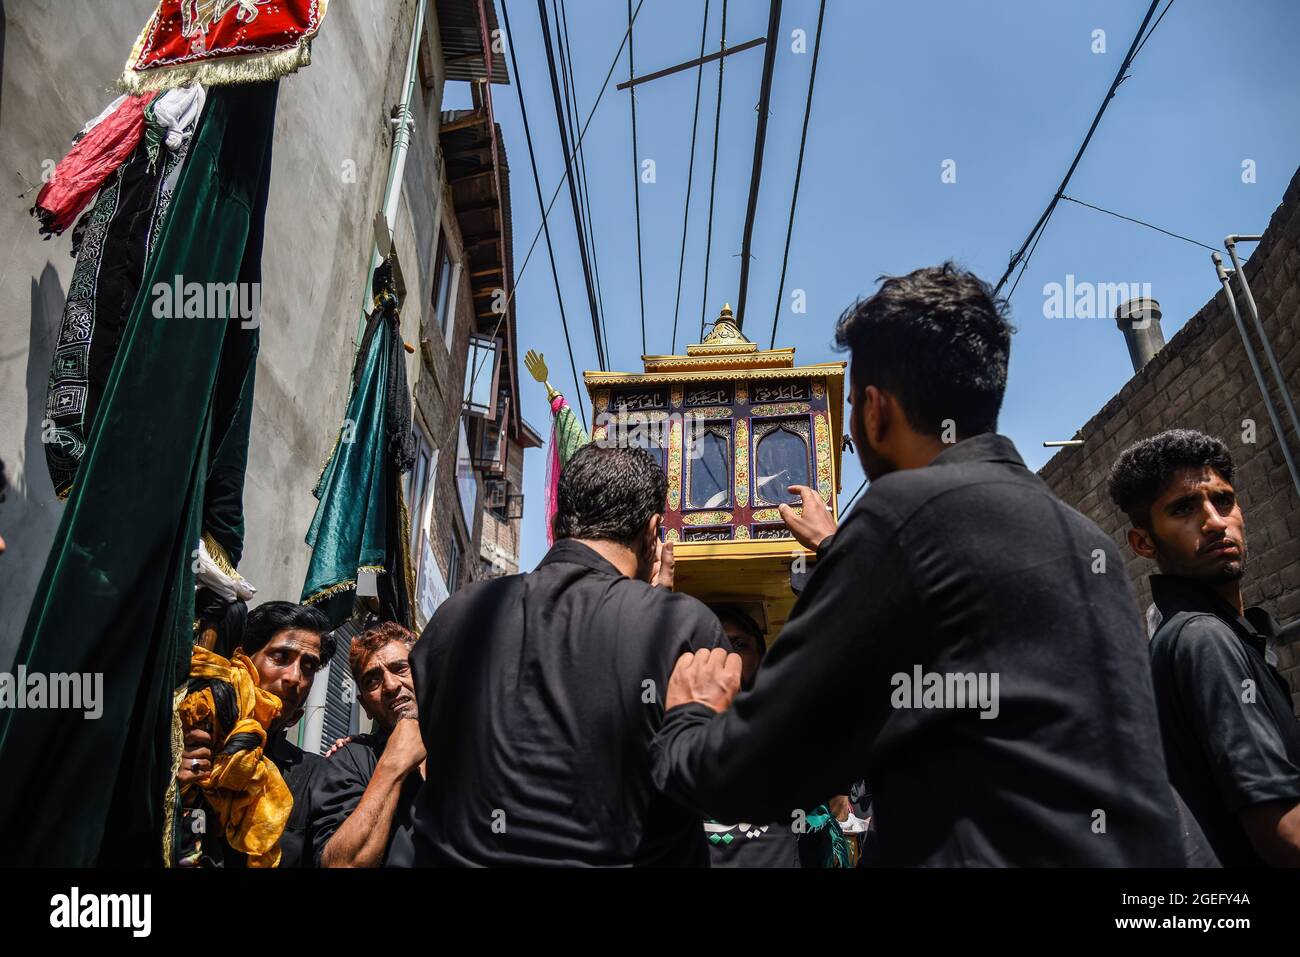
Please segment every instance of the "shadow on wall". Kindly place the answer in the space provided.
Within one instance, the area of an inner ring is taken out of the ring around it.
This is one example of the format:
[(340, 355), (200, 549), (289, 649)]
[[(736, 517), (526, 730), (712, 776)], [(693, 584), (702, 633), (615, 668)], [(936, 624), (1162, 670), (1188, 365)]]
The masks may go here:
[(4, 0), (0, 0), (0, 116), (2, 116), (3, 94), (4, 62), (6, 18), (5, 4)]
[(20, 461), (7, 463), (10, 486), (4, 507), (6, 553), (0, 559), (5, 568), (0, 583), (0, 666), (6, 667), (12, 660), (32, 596), (44, 568), (48, 548), (62, 511), (49, 476), (41, 437), (52, 353), (66, 298), (54, 266), (47, 261), (38, 279), (30, 280), (31, 302), (28, 355), (25, 382), (27, 401), (24, 441)]

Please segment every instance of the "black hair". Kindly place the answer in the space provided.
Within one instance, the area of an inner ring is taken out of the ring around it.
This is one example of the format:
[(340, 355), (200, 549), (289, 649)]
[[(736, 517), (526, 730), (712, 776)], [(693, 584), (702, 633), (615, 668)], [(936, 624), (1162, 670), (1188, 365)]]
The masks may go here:
[(215, 642), (212, 650), (223, 657), (229, 658), (233, 652), (240, 644), (244, 637), (248, 616), (247, 603), (241, 600), (229, 600), (206, 587), (198, 587), (195, 593), (195, 616), (201, 626), (215, 630)]
[(261, 650), (278, 634), (287, 630), (305, 630), (320, 635), (322, 667), (334, 657), (336, 645), (329, 620), (318, 608), (285, 601), (270, 601), (257, 606), (248, 612), (241, 645), (244, 652), (250, 656)]
[(1228, 483), (1232, 485), (1235, 467), (1226, 445), (1218, 438), (1191, 429), (1171, 429), (1141, 440), (1125, 449), (1111, 467), (1108, 482), (1110, 498), (1130, 519), (1135, 526), (1144, 528), (1149, 525), (1151, 506), (1176, 471), (1183, 468), (1212, 468)]
[(4, 502), (8, 482), (5, 472), (5, 465), (2, 459), (0, 462), (0, 502)]
[(721, 622), (734, 624), (757, 641), (761, 655), (766, 653), (766, 640), (762, 630), (752, 616), (747, 613), (741, 606), (729, 603), (710, 604), (711, 609)]
[(649, 452), (639, 447), (599, 446), (593, 443), (581, 448), (564, 466), (558, 485), (557, 510), (554, 520), (555, 539), (574, 538), (610, 541), (629, 546), (642, 532), (650, 516), (665, 513), (668, 480), (663, 471)]
[(894, 395), (913, 430), (938, 437), (944, 430), (944, 420), (951, 419), (959, 438), (995, 431), (1006, 384), (1011, 337), (1014, 331), (1008, 319), (1008, 306), (984, 280), (948, 261), (939, 266), (919, 269), (905, 276), (880, 276), (880, 289), (867, 299), (859, 299), (842, 314), (836, 326), (835, 341), (838, 348), (852, 353), (852, 384), (860, 390), (871, 384)]

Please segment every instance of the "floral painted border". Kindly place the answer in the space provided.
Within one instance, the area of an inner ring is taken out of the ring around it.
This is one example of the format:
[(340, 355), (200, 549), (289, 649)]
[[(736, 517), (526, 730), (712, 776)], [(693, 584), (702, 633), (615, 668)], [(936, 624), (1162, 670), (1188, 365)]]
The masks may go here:
[[(757, 523), (770, 522), (779, 522), (782, 520), (778, 508), (763, 508), (754, 511), (751, 516), (752, 520)], [(801, 508), (797, 506), (792, 506), (797, 513), (801, 513)]]
[(741, 525), (736, 527), (734, 535), (735, 540), (750, 540), (750, 534), (749, 527), (745, 525)]
[(814, 379), (812, 385), (812, 393), (815, 399), (820, 400), (825, 397), (825, 386), (823, 381)]
[(811, 412), (811, 404), (806, 402), (799, 403), (783, 403), (759, 405), (752, 407), (751, 414), (757, 416), (768, 416), (798, 414), (806, 414)]
[(735, 403), (738, 405), (744, 405), (748, 403), (748, 381), (737, 381), (735, 384)]
[(680, 384), (676, 384), (671, 387), (671, 404), (673, 408), (681, 408), (683, 401), (684, 387)]
[(829, 504), (832, 493), (832, 454), (829, 423), (827, 413), (819, 412), (814, 415), (816, 469), (818, 490), (823, 500)]
[(733, 516), (731, 512), (718, 510), (693, 513), (683, 515), (682, 519), (683, 525), (709, 525), (725, 524), (733, 522)]
[(680, 541), (680, 535), (678, 529), (672, 528), (674, 529), (668, 529), (665, 533), (665, 541), (675, 543)]
[(736, 502), (739, 507), (748, 503), (749, 499), (749, 423), (747, 419), (740, 418), (735, 420), (735, 444), (736, 452), (735, 475), (735, 484)]
[(682, 426), (681, 421), (674, 419), (670, 428), (668, 458), (668, 507), (673, 510), (679, 510), (681, 502), (682, 464)]
[(717, 406), (715, 407), (702, 407), (689, 409), (684, 413), (684, 417), (708, 419), (727, 418), (731, 417), (731, 407)]
[(595, 391), (593, 398), (593, 407), (598, 414), (605, 411), (609, 408), (610, 390), (606, 389), (600, 389)]

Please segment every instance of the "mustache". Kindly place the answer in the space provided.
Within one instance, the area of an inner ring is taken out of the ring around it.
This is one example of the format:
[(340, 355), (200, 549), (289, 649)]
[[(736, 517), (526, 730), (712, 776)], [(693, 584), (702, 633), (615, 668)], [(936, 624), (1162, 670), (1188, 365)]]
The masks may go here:
[(1225, 545), (1233, 545), (1240, 551), (1244, 552), (1244, 543), (1233, 537), (1225, 534), (1206, 543), (1199, 547), (1197, 553), (1202, 554), (1218, 548)]

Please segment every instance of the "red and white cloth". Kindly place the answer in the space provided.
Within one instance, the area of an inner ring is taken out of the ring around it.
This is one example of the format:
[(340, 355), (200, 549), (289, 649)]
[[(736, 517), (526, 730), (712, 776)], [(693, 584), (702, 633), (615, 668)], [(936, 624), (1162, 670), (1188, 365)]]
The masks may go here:
[(157, 94), (150, 93), (142, 95), (129, 95), (115, 102), (112, 111), (91, 121), (70, 152), (56, 166), (50, 179), (39, 192), (32, 212), (41, 222), (40, 233), (59, 235), (72, 225), (82, 210), (88, 205), (104, 182), (130, 155), (142, 138), (146, 126), (145, 109)]
[(235, 83), (271, 81), (310, 64), (310, 45), (325, 17), (328, 0), (162, 0), (145, 26), (128, 58), (121, 85), (132, 93), (163, 90), (200, 83), (208, 87)]

